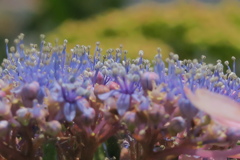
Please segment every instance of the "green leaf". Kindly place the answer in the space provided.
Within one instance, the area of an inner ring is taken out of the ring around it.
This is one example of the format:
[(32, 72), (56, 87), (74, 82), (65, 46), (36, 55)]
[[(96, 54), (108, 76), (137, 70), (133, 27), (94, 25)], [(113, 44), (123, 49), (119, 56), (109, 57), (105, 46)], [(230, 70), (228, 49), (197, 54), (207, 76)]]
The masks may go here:
[(50, 142), (46, 142), (48, 143), (44, 144), (43, 149), (43, 160), (57, 160), (57, 152), (56, 148), (55, 143), (54, 141)]
[(94, 160), (103, 160), (105, 158), (104, 154), (104, 150), (102, 146), (103, 145), (100, 145), (94, 155)]

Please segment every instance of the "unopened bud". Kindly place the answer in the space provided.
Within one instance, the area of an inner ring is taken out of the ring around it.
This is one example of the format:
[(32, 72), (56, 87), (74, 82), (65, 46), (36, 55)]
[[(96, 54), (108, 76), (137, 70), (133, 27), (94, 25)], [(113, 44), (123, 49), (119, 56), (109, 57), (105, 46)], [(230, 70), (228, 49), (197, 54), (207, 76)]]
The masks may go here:
[(130, 131), (134, 131), (134, 130), (136, 126), (136, 113), (134, 112), (127, 111), (129, 112), (126, 112), (123, 118), (123, 120), (126, 124), (128, 128)]
[(92, 124), (95, 117), (95, 110), (93, 108), (89, 107), (87, 108), (85, 108), (82, 113), (81, 117), (82, 123), (83, 124), (87, 126), (91, 125)]
[(24, 95), (29, 97), (27, 98), (34, 97), (37, 95), (39, 88), (39, 83), (35, 81), (31, 83), (26, 85), (22, 90), (23, 94), (26, 94)]
[(152, 90), (153, 88), (153, 83), (160, 78), (158, 76), (156, 73), (152, 72), (146, 72), (142, 74), (141, 78), (141, 82), (143, 90)]
[(8, 133), (9, 129), (9, 122), (6, 120), (1, 120), (0, 123), (0, 137), (2, 137), (6, 135)]
[(60, 123), (58, 121), (54, 120), (46, 123), (46, 128), (45, 129), (47, 134), (52, 135), (50, 136), (55, 136), (61, 131), (62, 127)]
[(0, 116), (5, 116), (10, 114), (10, 108), (9, 104), (8, 104), (4, 101), (0, 101)]
[(100, 72), (98, 72), (96, 77), (92, 77), (97, 79), (95, 79), (96, 82), (95, 83), (99, 84), (103, 84), (104, 82), (104, 77), (102, 73)]
[(27, 126), (29, 123), (31, 117), (31, 113), (30, 113), (29, 109), (25, 108), (22, 108), (18, 109), (16, 113), (17, 119), (22, 125)]
[(5, 39), (5, 43), (8, 44), (9, 42), (9, 40), (7, 39)]
[(141, 58), (144, 54), (144, 51), (142, 50), (139, 51), (139, 55)]
[(177, 61), (179, 59), (179, 55), (175, 54), (173, 55), (173, 59)]
[(178, 117), (174, 117), (170, 122), (169, 126), (167, 127), (170, 134), (174, 136), (178, 133), (183, 131), (185, 128), (186, 124), (185, 120), (181, 117), (180, 116)]
[(45, 35), (43, 34), (41, 34), (40, 37), (41, 40), (44, 40), (45, 39)]
[(38, 120), (43, 120), (47, 114), (47, 110), (44, 109), (43, 106), (42, 107), (39, 103), (38, 105), (38, 101), (36, 99), (32, 102), (34, 103), (33, 108), (31, 111), (32, 117), (33, 118), (37, 119)]
[(100, 94), (106, 93), (110, 91), (109, 89), (110, 88), (104, 85), (95, 85), (94, 88), (94, 93), (96, 96)]
[(96, 42), (96, 45), (99, 46), (100, 44), (100, 42)]
[(10, 48), (10, 52), (13, 53), (15, 52), (15, 47), (13, 46), (11, 47)]
[(164, 119), (170, 116), (169, 115), (169, 114), (166, 113), (165, 110), (163, 106), (157, 104), (153, 104), (152, 106), (147, 113), (148, 113), (148, 115), (149, 119), (152, 124), (157, 124)]
[(27, 84), (22, 88), (21, 93), (22, 98), (24, 106), (26, 107), (30, 107), (28, 108), (32, 107), (33, 103), (32, 102), (36, 97), (37, 99), (39, 89), (40, 87), (38, 82), (35, 81), (29, 84)]
[(112, 81), (107, 84), (108, 85), (110, 90), (116, 90), (120, 88), (119, 84), (118, 84), (115, 82)]

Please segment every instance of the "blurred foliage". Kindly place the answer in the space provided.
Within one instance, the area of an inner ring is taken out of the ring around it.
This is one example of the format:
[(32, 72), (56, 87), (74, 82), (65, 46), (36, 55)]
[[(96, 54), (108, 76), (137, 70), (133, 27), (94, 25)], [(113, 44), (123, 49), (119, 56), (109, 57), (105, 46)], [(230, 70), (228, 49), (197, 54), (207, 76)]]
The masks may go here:
[(57, 160), (57, 152), (55, 144), (57, 142), (52, 141), (48, 143), (46, 143), (43, 147), (43, 154), (44, 152), (43, 160)]
[(172, 3), (144, 3), (132, 6), (122, 10), (112, 10), (85, 20), (67, 20), (55, 30), (49, 34), (48, 39), (52, 41), (56, 38), (60, 38), (62, 41), (65, 37), (69, 40), (70, 48), (77, 44), (91, 45), (94, 46), (95, 41), (100, 41), (104, 50), (113, 47), (118, 48), (119, 44), (123, 44), (124, 48), (128, 50), (131, 57), (136, 57), (139, 50), (141, 49), (145, 51), (145, 58), (153, 58), (157, 47), (161, 47), (163, 49), (164, 57), (166, 57), (169, 52), (174, 52), (179, 54), (181, 59), (184, 58), (199, 58), (202, 54), (207, 55), (207, 59), (213, 63), (216, 59), (229, 60), (233, 56), (238, 57), (240, 52), (240, 40), (239, 36), (240, 32), (240, 3), (235, 0), (231, 0), (227, 1), (223, 1), (219, 4), (211, 5), (204, 4), (199, 1), (179, 1)]
[[(106, 157), (110, 159), (113, 159), (113, 157), (117, 159), (118, 160), (119, 160), (120, 152), (120, 148), (118, 144), (118, 139), (114, 136), (112, 137), (110, 137), (105, 143), (98, 147), (98, 148), (94, 156), (94, 160), (104, 160), (105, 158)], [(105, 150), (103, 146), (103, 145), (105, 145)]]
[[(44, 1), (34, 0), (12, 1), (2, 0), (0, 3), (0, 23), (2, 24), (0, 27), (0, 38), (1, 44), (4, 44), (4, 39), (8, 38), (13, 41), (14, 38), (21, 32), (22, 32), (31, 37), (26, 41), (30, 43), (38, 40), (36, 36), (42, 33), (50, 32), (53, 29), (59, 25), (64, 21), (68, 19), (81, 19), (88, 18), (96, 14), (98, 14), (104, 11), (122, 7), (125, 4), (126, 0), (85, 0), (87, 1), (81, 0), (60, 0), (62, 1), (54, 0), (42, 0)], [(0, 55), (0, 59), (6, 57), (4, 45), (0, 45), (0, 52), (5, 53)]]
[(26, 27), (26, 29), (32, 29), (32, 28), (44, 31), (51, 29), (57, 26), (67, 19), (82, 19), (87, 18), (95, 14), (97, 14), (109, 9), (112, 9), (122, 7), (124, 3), (127, 0), (100, 0), (102, 1), (96, 0), (89, 0), (85, 1), (81, 0), (78, 1), (74, 0), (44, 0), (41, 8), (43, 9), (41, 13), (33, 18), (31, 22)]
[(119, 158), (120, 154), (120, 148), (118, 144), (118, 140), (117, 137), (113, 136), (114, 137), (110, 137), (107, 141), (106, 144), (108, 155), (110, 158), (114, 157), (118, 160), (120, 157)]
[[(198, 57), (194, 57), (197, 53), (202, 54), (214, 54), (219, 59), (232, 58), (226, 53), (231, 53), (231, 56), (238, 56), (240, 53), (240, 49), (232, 45), (227, 42), (219, 42), (212, 44), (206, 43), (208, 42), (193, 43), (186, 38), (185, 39), (188, 30), (190, 29), (185, 26), (186, 25), (181, 24), (171, 27), (165, 23), (163, 22), (153, 22), (155, 23), (144, 24), (142, 27), (142, 33), (145, 37), (150, 38), (156, 39), (157, 40), (161, 40), (165, 43), (172, 47), (174, 53), (181, 53), (181, 57), (188, 58), (199, 58), (199, 55)], [(230, 57), (225, 57), (228, 56)]]
[(98, 147), (97, 151), (96, 151), (94, 156), (94, 160), (104, 160), (105, 158), (103, 146), (102, 145)]

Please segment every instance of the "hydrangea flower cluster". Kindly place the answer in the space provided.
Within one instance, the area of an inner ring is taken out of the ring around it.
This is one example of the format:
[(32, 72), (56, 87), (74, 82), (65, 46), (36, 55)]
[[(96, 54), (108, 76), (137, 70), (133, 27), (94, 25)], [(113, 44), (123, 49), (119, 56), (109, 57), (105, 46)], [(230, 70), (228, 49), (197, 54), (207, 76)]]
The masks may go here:
[[(212, 158), (216, 159), (239, 158), (240, 148), (237, 143), (240, 136), (240, 121), (239, 117), (240, 109), (239, 98), (240, 80), (235, 72), (235, 57), (232, 57), (234, 67), (230, 67), (228, 60), (223, 64), (219, 59), (216, 64), (205, 64), (203, 55), (199, 60), (180, 60), (177, 54), (170, 53), (168, 58), (163, 62), (160, 48), (152, 62), (144, 58), (144, 52), (139, 50), (139, 57), (135, 59), (127, 59), (127, 51), (123, 51), (122, 46), (114, 50), (109, 48), (105, 55), (97, 42), (94, 54), (90, 54), (90, 46), (76, 45), (68, 54), (66, 50), (67, 40), (60, 46), (57, 41), (53, 44), (44, 42), (44, 35), (41, 35), (40, 48), (35, 43), (25, 47), (23, 41), (24, 35), (20, 34), (15, 41), (15, 46), (8, 48), (8, 40), (5, 40), (6, 44), (7, 59), (3, 60), (0, 72), (0, 154), (2, 159), (23, 160), (42, 159), (46, 153), (42, 147), (52, 143), (57, 153), (57, 159), (82, 160), (91, 160), (100, 145), (104, 144), (111, 136), (118, 137), (121, 150), (119, 160), (155, 160), (160, 159), (164, 160), (177, 159), (193, 159)], [(107, 159), (113, 159), (106, 154)]]

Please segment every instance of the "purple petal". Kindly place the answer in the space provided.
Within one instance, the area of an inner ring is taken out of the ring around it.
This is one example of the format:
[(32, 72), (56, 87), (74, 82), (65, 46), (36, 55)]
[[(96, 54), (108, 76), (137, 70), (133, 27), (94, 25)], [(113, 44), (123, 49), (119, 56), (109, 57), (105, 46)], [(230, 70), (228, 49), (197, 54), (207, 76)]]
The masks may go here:
[(150, 102), (149, 99), (143, 96), (142, 95), (140, 106), (139, 104), (139, 109), (142, 110), (147, 110), (149, 107)]
[(130, 105), (130, 97), (132, 97), (128, 94), (121, 94), (117, 102), (117, 109), (120, 116), (121, 114), (121, 116), (129, 109)]
[(33, 107), (31, 111), (32, 112), (32, 116), (35, 118), (39, 119), (43, 119), (45, 115), (45, 113), (42, 107), (42, 106), (39, 105), (36, 99), (35, 101), (34, 99), (33, 103)]
[(192, 104), (189, 100), (183, 98), (179, 100), (179, 107), (181, 112), (183, 116), (190, 119), (192, 118), (198, 113), (198, 109), (194, 106)]
[(37, 99), (40, 104), (44, 103), (43, 102), (43, 100), (45, 96), (44, 89), (42, 88), (40, 88), (38, 92)]
[(16, 94), (20, 94), (23, 87), (22, 85), (21, 85), (17, 87), (12, 89), (11, 92)]
[(90, 107), (89, 107), (85, 109), (84, 108), (83, 114), (81, 116), (82, 123), (86, 126), (91, 125), (94, 119), (96, 114), (94, 109)]
[(87, 108), (85, 108), (83, 112), (83, 116), (88, 118), (93, 119), (95, 116), (95, 110), (93, 108), (89, 107)]
[(141, 102), (141, 100), (137, 94), (132, 94), (132, 96), (131, 94), (132, 98), (138, 102)]
[(112, 90), (112, 91), (102, 94), (98, 95), (98, 98), (102, 100), (105, 100), (112, 96), (117, 95), (115, 94), (119, 92), (115, 90)]
[(24, 84), (26, 85), (22, 88), (21, 92), (21, 96), (24, 98), (29, 99), (35, 99), (37, 96), (38, 92), (40, 88), (39, 83), (35, 81), (33, 82), (28, 84)]
[(75, 117), (76, 113), (75, 104), (65, 103), (64, 106), (63, 110), (65, 117), (67, 121), (72, 121)]
[(84, 112), (85, 109), (89, 106), (88, 102), (84, 99), (79, 99), (81, 100), (77, 100), (76, 103), (76, 107), (80, 112)]

